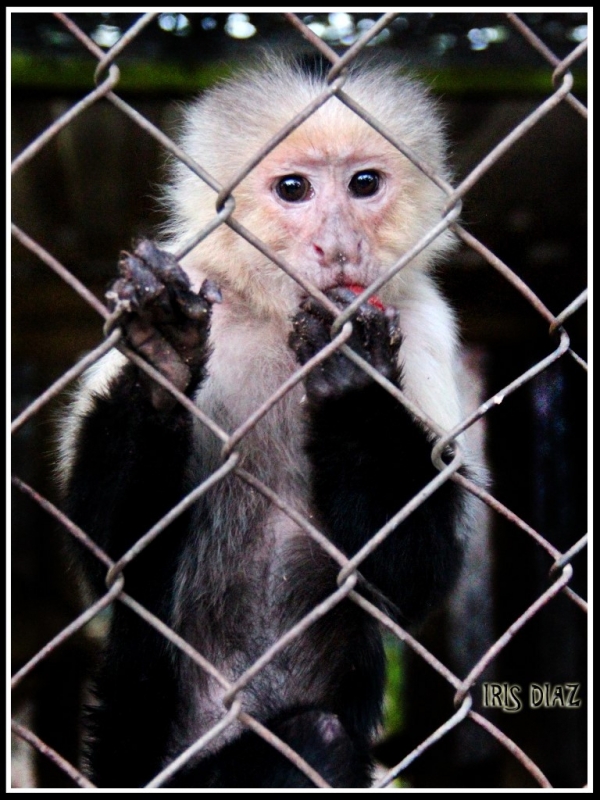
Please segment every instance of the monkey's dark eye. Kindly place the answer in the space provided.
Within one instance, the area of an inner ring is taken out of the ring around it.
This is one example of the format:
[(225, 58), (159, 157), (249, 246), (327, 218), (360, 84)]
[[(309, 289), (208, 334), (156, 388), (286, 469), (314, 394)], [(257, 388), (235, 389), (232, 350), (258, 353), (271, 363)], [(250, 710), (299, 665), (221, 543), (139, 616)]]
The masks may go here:
[(282, 178), (278, 181), (275, 188), (278, 195), (282, 200), (292, 203), (296, 202), (300, 202), (308, 198), (312, 188), (310, 182), (305, 177), (298, 175), (290, 175)]
[(349, 183), (349, 189), (352, 195), (356, 197), (370, 197), (378, 192), (380, 185), (380, 174), (375, 171), (369, 170), (356, 173), (351, 179)]

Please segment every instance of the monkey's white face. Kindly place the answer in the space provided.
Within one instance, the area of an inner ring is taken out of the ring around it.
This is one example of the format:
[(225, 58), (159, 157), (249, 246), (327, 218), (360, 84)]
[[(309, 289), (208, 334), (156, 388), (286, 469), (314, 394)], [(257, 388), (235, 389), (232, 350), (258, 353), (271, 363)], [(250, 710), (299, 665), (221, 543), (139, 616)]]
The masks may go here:
[(274, 244), (287, 258), (290, 263), (321, 289), (344, 283), (359, 283), (365, 285), (377, 274), (378, 254), (372, 231), (381, 228), (389, 211), (391, 197), (394, 191), (393, 178), (381, 159), (360, 161), (355, 159), (341, 160), (338, 164), (316, 159), (309, 161), (291, 157), (277, 162), (264, 171), (264, 182), (261, 188), (264, 198), (264, 211), (277, 227), (280, 236)]
[[(236, 191), (236, 216), (304, 277), (322, 290), (338, 285), (360, 284), (365, 287), (394, 263), (425, 231), (432, 209), (440, 206), (440, 192), (401, 154), (356, 116), (345, 110), (345, 125), (328, 126), (328, 119), (318, 118), (303, 125), (261, 162)], [(298, 287), (292, 292), (296, 297), (303, 291)]]

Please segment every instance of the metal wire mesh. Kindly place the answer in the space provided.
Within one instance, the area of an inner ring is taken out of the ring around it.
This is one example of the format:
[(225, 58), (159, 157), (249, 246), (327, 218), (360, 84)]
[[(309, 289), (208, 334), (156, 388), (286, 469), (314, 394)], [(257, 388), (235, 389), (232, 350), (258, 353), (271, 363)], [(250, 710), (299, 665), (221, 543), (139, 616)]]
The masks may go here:
[[(572, 359), (582, 370), (587, 368), (582, 358), (573, 351), (564, 324), (587, 299), (587, 291), (575, 298), (566, 297), (563, 311), (555, 316), (523, 280), (458, 222), (462, 199), (501, 156), (560, 104), (568, 105), (574, 114), (586, 117), (585, 107), (571, 93), (574, 81), (569, 68), (585, 52), (586, 42), (582, 42), (561, 62), (514, 13), (506, 18), (551, 67), (553, 89), (531, 114), (502, 139), (457, 187), (449, 185), (344, 92), (346, 68), (371, 39), (396, 16), (388, 13), (340, 57), (292, 13), (285, 16), (332, 65), (326, 90), (261, 149), (228, 185), (221, 186), (161, 131), (117, 94), (120, 76), (116, 60), (156, 15), (145, 13), (107, 53), (97, 46), (66, 14), (56, 14), (64, 26), (98, 61), (95, 88), (32, 141), (13, 161), (12, 174), (21, 169), (62, 130), (101, 99), (111, 103), (216, 191), (215, 216), (207, 228), (196, 232), (176, 256), (181, 257), (219, 225), (227, 225), (257, 248), (336, 315), (336, 334), (330, 345), (307, 363), (237, 430), (228, 434), (154, 369), (125, 346), (117, 321), (86, 287), (25, 231), (13, 224), (12, 232), (18, 241), (52, 270), (107, 321), (108, 337), (20, 412), (11, 425), (15, 433), (105, 353), (115, 345), (169, 392), (222, 441), (222, 466), (162, 518), (115, 563), (89, 537), (50, 502), (15, 475), (13, 485), (55, 518), (107, 568), (107, 593), (77, 617), (28, 661), (12, 678), (13, 689), (71, 637), (110, 604), (117, 602), (125, 604), (218, 682), (229, 712), (207, 733), (185, 751), (147, 785), (158, 788), (235, 719), (258, 734), (296, 764), (318, 787), (328, 786), (321, 776), (293, 750), (245, 710), (237, 695), (263, 667), (312, 624), (348, 597), (438, 673), (453, 688), (455, 710), (449, 709), (446, 721), (376, 782), (379, 787), (387, 786), (426, 750), (468, 719), (505, 747), (541, 787), (551, 785), (534, 760), (489, 719), (472, 708), (476, 681), (523, 626), (562, 593), (584, 612), (587, 604), (571, 589), (572, 557), (587, 545), (587, 536), (573, 531), (572, 546), (564, 553), (489, 492), (458, 473), (463, 460), (455, 438), (559, 359)], [(232, 193), (249, 172), (284, 138), (334, 95), (402, 152), (448, 196), (443, 214), (438, 223), (394, 266), (341, 314), (337, 308), (321, 293), (231, 216), (234, 208)], [(194, 648), (126, 593), (123, 571), (180, 514), (219, 481), (232, 473), (286, 514), (339, 564), (338, 588), (271, 647), (233, 684)], [(239, 465), (236, 447), (262, 416), (314, 367), (337, 350), (349, 357), (441, 437), (434, 448), (440, 473), (366, 544), (352, 559), (347, 558), (313, 525), (259, 479)], [(508, 282), (547, 324), (552, 352), (480, 405), (452, 431), (443, 435), (403, 394), (346, 345), (351, 330), (348, 324), (353, 311), (448, 227)], [(356, 572), (364, 560), (396, 526), (448, 479), (457, 482), (517, 528), (553, 559), (548, 588), (508, 627), (463, 678), (453, 673), (410, 633), (379, 610), (357, 590)], [(84, 775), (25, 726), (13, 720), (12, 731), (65, 771), (80, 788), (92, 785)], [(454, 459), (446, 465), (439, 456), (449, 444), (454, 444)]]

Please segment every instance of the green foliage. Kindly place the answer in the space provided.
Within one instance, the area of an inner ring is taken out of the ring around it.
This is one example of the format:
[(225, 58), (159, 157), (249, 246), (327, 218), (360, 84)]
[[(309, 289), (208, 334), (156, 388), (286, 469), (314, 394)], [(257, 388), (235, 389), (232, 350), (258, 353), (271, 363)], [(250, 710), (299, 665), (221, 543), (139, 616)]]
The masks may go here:
[(392, 636), (386, 637), (384, 644), (387, 664), (386, 685), (384, 699), (384, 736), (389, 736), (398, 732), (402, 729), (404, 722), (403, 708), (404, 680), (404, 658), (403, 648), (400, 642)]
[[(137, 92), (147, 94), (191, 94), (211, 86), (218, 80), (229, 75), (230, 69), (219, 62), (190, 67), (172, 62), (130, 59), (119, 61), (120, 79), (115, 91), (122, 92)], [(16, 50), (11, 54), (11, 80), (13, 87), (41, 89), (56, 91), (90, 91), (94, 86), (94, 73), (97, 63), (93, 58), (55, 57), (45, 57), (39, 54)]]

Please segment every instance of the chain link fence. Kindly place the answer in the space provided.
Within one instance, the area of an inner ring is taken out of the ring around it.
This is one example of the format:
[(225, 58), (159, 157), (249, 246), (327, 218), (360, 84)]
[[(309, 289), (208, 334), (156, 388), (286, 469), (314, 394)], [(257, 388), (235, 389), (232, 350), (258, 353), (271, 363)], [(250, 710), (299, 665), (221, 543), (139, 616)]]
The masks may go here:
[[(115, 563), (56, 506), (16, 474), (12, 479), (14, 486), (58, 522), (106, 567), (106, 593), (51, 639), (11, 677), (13, 690), (113, 602), (124, 603), (220, 684), (228, 713), (209, 731), (157, 775), (147, 787), (159, 787), (236, 719), (286, 756), (319, 787), (328, 786), (320, 775), (294, 751), (245, 710), (237, 695), (276, 656), (315, 621), (345, 599), (353, 601), (442, 678), (454, 693), (454, 708), (448, 708), (445, 721), (393, 766), (378, 773), (376, 787), (387, 787), (427, 751), (468, 720), (507, 750), (541, 788), (551, 785), (536, 761), (485, 714), (473, 708), (481, 678), (519, 631), (561, 595), (585, 614), (588, 605), (571, 587), (574, 557), (587, 546), (587, 535), (571, 530), (571, 546), (563, 552), (490, 492), (458, 473), (462, 461), (458, 447), (451, 464), (444, 464), (439, 456), (450, 442), (561, 359), (568, 359), (585, 371), (587, 363), (573, 349), (564, 325), (587, 300), (586, 290), (576, 297), (565, 297), (563, 311), (554, 315), (533, 290), (505, 263), (459, 223), (462, 200), (496, 162), (559, 105), (567, 106), (572, 114), (586, 120), (587, 110), (572, 93), (573, 79), (570, 69), (586, 51), (587, 41), (579, 43), (566, 58), (559, 60), (517, 15), (507, 14), (506, 19), (548, 65), (553, 87), (535, 109), (489, 151), (484, 159), (456, 186), (449, 185), (401, 142), (393, 140), (377, 119), (365, 112), (344, 91), (346, 68), (366, 46), (397, 15), (385, 14), (340, 57), (293, 13), (285, 17), (331, 65), (327, 90), (252, 158), (251, 163), (226, 186), (220, 186), (174, 142), (118, 94), (120, 75), (117, 59), (157, 15), (144, 13), (107, 53), (99, 47), (65, 14), (54, 15), (97, 61), (95, 88), (58, 118), (17, 155), (12, 164), (12, 175), (25, 167), (61, 131), (102, 100), (108, 101), (216, 191), (215, 216), (208, 227), (197, 232), (177, 256), (181, 257), (219, 225), (227, 225), (253, 245), (337, 315), (332, 343), (305, 365), (238, 429), (228, 434), (134, 352), (125, 347), (120, 330), (102, 302), (26, 230), (12, 224), (12, 235), (86, 302), (106, 322), (107, 337), (23, 409), (12, 422), (12, 433), (20, 431), (106, 352), (116, 346), (174, 397), (222, 442), (222, 466), (159, 521)], [(233, 217), (233, 193), (241, 181), (284, 138), (334, 95), (402, 152), (447, 195), (445, 210), (437, 224), (382, 278), (369, 287), (369, 296), (448, 228), (519, 293), (546, 325), (550, 353), (486, 399), (456, 429), (444, 434), (396, 388), (345, 345), (349, 335), (348, 322), (358, 305), (357, 301), (342, 313)], [(339, 564), (338, 589), (262, 655), (262, 657), (233, 684), (196, 650), (126, 593), (126, 567), (182, 512), (231, 472), (287, 515)], [(326, 537), (269, 487), (239, 465), (236, 446), (260, 418), (314, 367), (338, 349), (355, 362), (440, 437), (433, 449), (440, 473), (351, 559), (344, 556)], [(551, 561), (547, 586), (463, 675), (455, 674), (416, 637), (387, 616), (356, 590), (356, 573), (362, 562), (402, 520), (447, 480), (456, 481), (533, 542)], [(12, 719), (12, 732), (65, 772), (78, 787), (93, 787), (82, 772), (42, 739), (22, 720)]]

